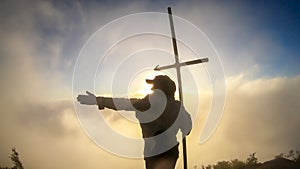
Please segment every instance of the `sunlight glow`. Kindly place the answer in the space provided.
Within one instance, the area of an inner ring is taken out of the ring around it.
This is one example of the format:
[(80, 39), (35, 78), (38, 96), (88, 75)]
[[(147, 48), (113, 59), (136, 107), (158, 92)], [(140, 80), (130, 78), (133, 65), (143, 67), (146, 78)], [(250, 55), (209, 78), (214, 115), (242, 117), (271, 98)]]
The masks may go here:
[(152, 93), (152, 89), (151, 91), (152, 86), (151, 84), (147, 84), (145, 80), (148, 79), (152, 79), (156, 76), (159, 75), (163, 75), (163, 73), (162, 72), (158, 72), (151, 70), (146, 70), (138, 73), (132, 78), (128, 88), (128, 93), (129, 97), (143, 97), (147, 95)]

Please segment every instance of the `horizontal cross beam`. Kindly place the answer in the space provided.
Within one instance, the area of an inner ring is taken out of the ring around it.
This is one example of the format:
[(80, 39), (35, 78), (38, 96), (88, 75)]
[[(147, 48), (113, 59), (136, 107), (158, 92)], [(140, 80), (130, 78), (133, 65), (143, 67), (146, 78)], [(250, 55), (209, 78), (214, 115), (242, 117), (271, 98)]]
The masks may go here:
[(159, 65), (158, 65), (153, 69), (156, 71), (167, 69), (172, 68), (180, 67), (190, 65), (201, 63), (207, 62), (210, 60), (207, 58), (202, 58), (204, 59), (199, 59), (185, 62), (179, 63), (177, 63), (170, 65), (159, 67)]

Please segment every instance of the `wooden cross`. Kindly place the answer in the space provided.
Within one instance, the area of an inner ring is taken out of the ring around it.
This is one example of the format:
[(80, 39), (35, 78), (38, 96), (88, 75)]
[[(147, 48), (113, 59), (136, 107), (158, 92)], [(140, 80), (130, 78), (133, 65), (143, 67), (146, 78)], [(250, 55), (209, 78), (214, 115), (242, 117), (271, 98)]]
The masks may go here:
[[(208, 62), (208, 58), (192, 60), (193, 61), (181, 62), (180, 64), (179, 59), (177, 46), (175, 33), (172, 15), (171, 7), (166, 8), (168, 9), (169, 19), (172, 36), (173, 47), (174, 51), (175, 59), (175, 63), (171, 65), (163, 66), (159, 67), (159, 65), (158, 65), (153, 69), (156, 71), (173, 68), (175, 68), (177, 73), (178, 86), (179, 92), (179, 98), (182, 104), (183, 104), (182, 87), (181, 77), (180, 68), (183, 66), (196, 64), (201, 63)], [(187, 169), (187, 155), (186, 138), (184, 137), (182, 142), (183, 148), (183, 155), (184, 169)]]

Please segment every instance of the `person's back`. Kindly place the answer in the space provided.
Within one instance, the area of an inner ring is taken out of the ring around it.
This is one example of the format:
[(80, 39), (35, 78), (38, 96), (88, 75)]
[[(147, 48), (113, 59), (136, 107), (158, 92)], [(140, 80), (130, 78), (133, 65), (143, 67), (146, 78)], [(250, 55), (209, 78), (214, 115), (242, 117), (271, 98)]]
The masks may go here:
[[(96, 103), (101, 110), (105, 107), (116, 110), (125, 110), (136, 111), (136, 116), (140, 123), (145, 144), (144, 147), (144, 157), (147, 169), (156, 169), (160, 168), (167, 169), (172, 169), (175, 167), (178, 156), (178, 144), (176, 136), (180, 128), (183, 136), (189, 135), (192, 125), (190, 116), (180, 102), (174, 99), (174, 96), (176, 88), (175, 84), (168, 76), (157, 76), (152, 80), (145, 80), (149, 83), (153, 84), (153, 93), (141, 99), (123, 99), (117, 98), (117, 99), (101, 97), (96, 97)], [(77, 100), (83, 104), (89, 104), (83, 101), (90, 99), (89, 96), (79, 95)]]

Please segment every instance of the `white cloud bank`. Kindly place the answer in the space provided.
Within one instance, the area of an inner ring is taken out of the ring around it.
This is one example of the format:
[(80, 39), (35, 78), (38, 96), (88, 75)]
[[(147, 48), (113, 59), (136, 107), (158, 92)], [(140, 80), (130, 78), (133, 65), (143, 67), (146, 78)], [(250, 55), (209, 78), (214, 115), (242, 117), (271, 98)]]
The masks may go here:
[[(248, 80), (243, 75), (227, 78), (227, 87), (228, 87), (226, 104), (223, 117), (216, 131), (208, 141), (203, 144), (199, 144), (199, 133), (204, 121), (205, 115), (199, 115), (199, 118), (195, 124), (192, 134), (188, 137), (189, 163), (191, 167), (195, 165), (210, 164), (220, 160), (228, 160), (236, 158), (245, 159), (251, 152), (257, 152), (258, 158), (262, 161), (273, 158), (274, 155), (293, 149), (299, 150), (300, 140), (298, 133), (300, 125), (300, 105), (297, 103), (300, 98), (300, 94), (298, 86), (300, 85), (300, 76), (290, 78), (282, 77), (263, 79)], [(93, 143), (83, 131), (79, 124), (72, 106), (71, 102), (66, 101), (46, 102), (48, 101), (35, 102), (34, 104), (24, 101), (24, 104), (12, 103), (2, 107), (1, 120), (1, 161), (5, 164), (9, 165), (8, 155), (11, 147), (16, 146), (21, 154), (21, 158), (27, 168), (61, 168), (70, 167), (79, 169), (88, 167), (91, 168), (111, 168), (143, 166), (144, 161), (118, 157), (102, 150)], [(106, 113), (106, 117), (109, 122), (116, 129), (125, 128), (127, 121), (114, 112), (111, 116)], [(207, 101), (203, 106), (202, 112), (208, 111)], [(178, 168), (182, 167), (180, 159), (178, 162)]]
[(285, 152), (291, 149), (300, 149), (300, 138), (298, 132), (300, 125), (300, 105), (298, 104), (300, 97), (300, 91), (298, 86), (300, 85), (300, 76), (290, 78), (284, 77), (278, 77), (266, 79), (261, 79), (247, 80), (247, 76), (241, 75), (227, 78), (227, 97), (225, 109), (220, 125), (215, 133), (208, 142), (192, 150), (199, 152), (199, 159), (204, 161), (208, 160), (213, 163), (210, 158), (215, 158), (215, 160), (239, 158), (245, 159), (251, 152), (256, 152), (260, 160), (266, 160), (281, 152)]

